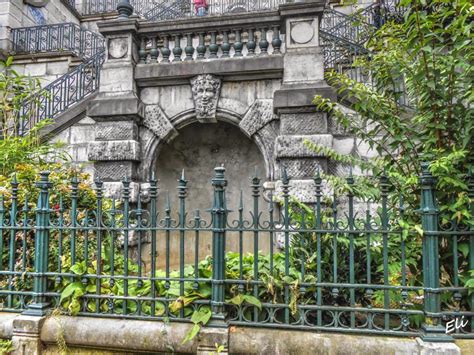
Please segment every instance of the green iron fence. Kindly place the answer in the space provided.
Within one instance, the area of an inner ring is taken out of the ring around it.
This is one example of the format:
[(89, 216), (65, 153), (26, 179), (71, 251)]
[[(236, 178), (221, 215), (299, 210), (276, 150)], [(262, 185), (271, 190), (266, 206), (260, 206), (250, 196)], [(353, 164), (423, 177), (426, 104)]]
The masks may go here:
[[(225, 168), (216, 168), (212, 179), (213, 195), (209, 199), (209, 210), (191, 212), (187, 210), (188, 183), (183, 174), (178, 181), (176, 210), (165, 198), (163, 209), (158, 198), (158, 182), (152, 177), (146, 201), (140, 196), (132, 200), (131, 182), (125, 179), (120, 201), (104, 198), (103, 182), (96, 180), (94, 191), (89, 190), (74, 177), (67, 188), (53, 186), (48, 172), (43, 172), (34, 189), (25, 190), (26, 183), (12, 179), (9, 190), (2, 189), (0, 200), (0, 297), (3, 310), (42, 316), (58, 306), (68, 313), (91, 316), (186, 321), (198, 310), (212, 314), (213, 321), (235, 325), (410, 336), (424, 335), (425, 339), (448, 341), (453, 338), (445, 334), (445, 323), (455, 318), (464, 325), (454, 332), (455, 337), (473, 337), (473, 296), (466, 284), (466, 273), (474, 268), (474, 224), (440, 223), (433, 178), (424, 164), (420, 184), (421, 210), (410, 210), (402, 200), (394, 203), (391, 185), (386, 177), (379, 179), (379, 200), (363, 204), (353, 195), (354, 177), (347, 177), (348, 193), (343, 196), (335, 195), (318, 173), (315, 178), (315, 203), (311, 206), (301, 205), (290, 196), (291, 182), (284, 171), (280, 188), (265, 198), (261, 179), (253, 177), (249, 191), (253, 200), (252, 206), (227, 206)], [(410, 216), (419, 216), (424, 231), (422, 236), (398, 223)], [(468, 181), (470, 199), (474, 201), (474, 179), (470, 174)]]

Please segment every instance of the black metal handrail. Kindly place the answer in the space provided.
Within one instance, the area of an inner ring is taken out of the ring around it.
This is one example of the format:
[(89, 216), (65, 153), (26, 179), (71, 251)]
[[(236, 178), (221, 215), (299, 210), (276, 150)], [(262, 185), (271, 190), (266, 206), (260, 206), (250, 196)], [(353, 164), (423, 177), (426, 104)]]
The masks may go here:
[[(354, 14), (347, 15), (333, 9), (326, 9), (321, 22), (320, 35), (320, 43), (323, 49), (325, 70), (334, 70), (340, 73), (343, 73), (353, 80), (374, 88), (376, 85), (372, 73), (368, 72), (362, 68), (353, 66), (353, 62), (359, 57), (371, 55), (370, 51), (363, 46), (375, 32), (379, 28), (388, 20), (401, 20), (406, 9), (399, 7), (400, 0), (382, 0), (378, 3), (375, 3), (360, 11)], [(405, 106), (409, 106), (408, 96), (402, 94), (398, 100), (399, 104)], [(404, 93), (405, 89), (404, 84), (400, 82), (397, 92)]]
[(23, 106), (18, 129), (18, 135), (23, 136), (32, 128), (40, 122), (46, 119), (52, 119), (97, 91), (99, 87), (100, 79), (100, 71), (105, 59), (105, 49), (102, 49), (85, 62), (54, 81), (42, 89), (42, 93), (29, 99)]
[(60, 24), (55, 24), (38, 26), (15, 28), (11, 30), (11, 37), (13, 45), (13, 54), (59, 53), (70, 52), (87, 60), (93, 57), (104, 48), (104, 38), (98, 33), (85, 29), (74, 23), (62, 23)]
[[(290, 2), (287, 0), (208, 0), (208, 6), (205, 10), (203, 15), (220, 15), (234, 13), (260, 11), (272, 10), (277, 9), (280, 4)], [(195, 7), (194, 2), (189, 0), (163, 0), (162, 2), (151, 10), (144, 14), (145, 18), (151, 21), (156, 21), (199, 16), (199, 13)]]
[[(84, 15), (92, 15), (108, 13), (112, 13), (116, 11), (118, 4), (120, 0), (85, 0), (82, 5), (82, 9), (76, 9)], [(130, 3), (134, 8), (135, 13), (142, 16), (147, 12), (151, 10), (155, 7), (160, 5), (164, 0), (130, 0)]]
[[(131, 0), (130, 3), (134, 8), (135, 13), (151, 21), (197, 16), (198, 14), (195, 8), (193, 0)], [(289, 0), (208, 0), (208, 7), (206, 10), (206, 15), (218, 15), (230, 13), (272, 10), (277, 8), (279, 4), (290, 2)], [(85, 0), (82, 5), (82, 9), (76, 9), (84, 15), (91, 15), (115, 12), (118, 4), (120, 0)]]
[(163, 20), (187, 17), (191, 15), (191, 2), (188, 0), (164, 0), (149, 11), (144, 14), (145, 18), (152, 21), (156, 21)]

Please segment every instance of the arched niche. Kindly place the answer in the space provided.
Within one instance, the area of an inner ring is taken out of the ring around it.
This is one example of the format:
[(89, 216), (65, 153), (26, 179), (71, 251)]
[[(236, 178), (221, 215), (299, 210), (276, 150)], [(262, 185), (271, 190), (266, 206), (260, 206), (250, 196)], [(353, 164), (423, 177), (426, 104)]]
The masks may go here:
[[(203, 224), (211, 222), (210, 210), (213, 203), (213, 187), (211, 181), (214, 175), (214, 167), (223, 165), (226, 169), (226, 178), (228, 182), (226, 193), (227, 208), (231, 211), (227, 217), (230, 225), (239, 218), (239, 207), (243, 207), (242, 212), (245, 220), (251, 222), (253, 218), (252, 214), (257, 202), (262, 215), (262, 222), (268, 220), (269, 203), (263, 199), (263, 187), (259, 189), (260, 197), (256, 199), (252, 194), (252, 179), (257, 172), (261, 186), (265, 181), (266, 173), (265, 160), (256, 142), (245, 135), (236, 124), (221, 122), (206, 124), (194, 122), (180, 128), (177, 136), (169, 142), (160, 144), (155, 151), (156, 156), (152, 167), (159, 182), (158, 206), (160, 218), (164, 217), (169, 202), (172, 220), (179, 220), (180, 202), (178, 196), (178, 182), (183, 170), (187, 181), (187, 195), (185, 200), (186, 218), (188, 225), (192, 225), (198, 209)], [(199, 236), (198, 259), (201, 260), (212, 253), (211, 233), (202, 231)], [(173, 232), (170, 238), (170, 252), (171, 268), (179, 266), (180, 239), (178, 232)], [(193, 263), (196, 257), (195, 236), (192, 232), (187, 232), (185, 238), (185, 263)], [(227, 237), (226, 250), (238, 252), (240, 245), (239, 233), (228, 232)], [(158, 266), (164, 266), (162, 257), (166, 247), (166, 235), (160, 233), (157, 239)], [(244, 252), (254, 251), (254, 233), (244, 233), (242, 243)], [(258, 249), (265, 252), (269, 250), (272, 241), (268, 234), (259, 236)], [(151, 255), (150, 250), (143, 250), (142, 255)], [(145, 258), (145, 264), (149, 264)]]

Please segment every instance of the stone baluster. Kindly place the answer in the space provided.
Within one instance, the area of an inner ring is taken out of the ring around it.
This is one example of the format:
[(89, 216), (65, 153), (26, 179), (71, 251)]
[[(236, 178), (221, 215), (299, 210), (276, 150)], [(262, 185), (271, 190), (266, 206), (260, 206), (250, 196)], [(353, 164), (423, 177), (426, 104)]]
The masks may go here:
[(197, 58), (198, 60), (206, 58), (205, 57), (206, 50), (205, 41), (205, 33), (203, 32), (201, 32), (197, 35), (199, 35), (199, 45), (198, 45), (196, 50), (197, 52)]
[(234, 57), (242, 57), (242, 53), (243, 45), (241, 35), (241, 31), (240, 29), (236, 29), (235, 32), (235, 37), (234, 48), (235, 54), (234, 52)]
[(215, 59), (218, 58), (217, 54), (219, 47), (217, 44), (217, 35), (215, 31), (211, 31), (213, 32), (210, 32), (211, 36), (211, 43), (209, 47), (210, 54), (209, 58)]
[(281, 49), (282, 41), (280, 37), (280, 31), (278, 26), (274, 26), (273, 29), (273, 36), (272, 40), (273, 54), (281, 54)]
[(267, 33), (266, 29), (264, 28), (262, 28), (260, 32), (261, 33), (261, 37), (259, 43), (259, 47), (261, 51), (260, 55), (267, 55), (268, 53), (269, 42), (268, 42), (266, 37)]
[(192, 33), (188, 33), (187, 35), (186, 33), (187, 43), (187, 44), (185, 48), (185, 52), (186, 56), (185, 61), (188, 61), (193, 60), (194, 51), (195, 51), (193, 44), (193, 35)]
[(145, 65), (147, 56), (146, 49), (146, 40), (143, 36), (140, 41), (139, 55), (140, 63)]
[(181, 35), (179, 34), (175, 34), (174, 37), (174, 44), (173, 53), (174, 57), (173, 62), (176, 62), (181, 61), (181, 56), (183, 51), (181, 47)]
[(151, 43), (150, 58), (150, 62), (153, 63), (157, 63), (159, 53), (158, 51), (157, 44), (157, 40), (156, 36), (153, 36), (151, 39)]
[(167, 63), (170, 59), (170, 56), (171, 52), (169, 48), (169, 39), (168, 35), (164, 35), (163, 40), (163, 47), (161, 51), (162, 53), (163, 58), (163, 62)]
[(255, 40), (255, 34), (254, 29), (250, 28), (248, 31), (248, 40), (247, 44), (248, 56), (254, 56), (255, 54), (256, 43)]
[(223, 53), (222, 58), (228, 58), (231, 46), (229, 42), (228, 30), (224, 30), (223, 33), (223, 38), (221, 48)]

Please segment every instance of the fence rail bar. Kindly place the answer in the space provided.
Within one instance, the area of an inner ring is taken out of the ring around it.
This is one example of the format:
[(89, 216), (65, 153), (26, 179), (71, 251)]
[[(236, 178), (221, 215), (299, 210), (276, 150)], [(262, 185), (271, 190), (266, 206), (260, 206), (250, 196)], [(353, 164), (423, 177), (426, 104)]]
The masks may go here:
[[(130, 180), (124, 179), (121, 200), (110, 200), (104, 197), (104, 184), (98, 179), (90, 192), (75, 178), (67, 185), (53, 185), (48, 172), (42, 173), (36, 187), (26, 191), (21, 179), (14, 178), (10, 183), (10, 190), (0, 197), (0, 301), (4, 311), (43, 315), (52, 307), (59, 307), (80, 315), (189, 322), (195, 312), (208, 313), (214, 325), (234, 324), (254, 326), (410, 336), (419, 335), (430, 341), (453, 341), (445, 334), (444, 325), (449, 319), (474, 318), (474, 312), (468, 301), (473, 297), (459, 275), (467, 273), (472, 262), (470, 254), (455, 253), (448, 258), (439, 255), (457, 243), (472, 246), (474, 235), (470, 221), (465, 225), (450, 223), (450, 232), (463, 231), (462, 235), (437, 236), (447, 227), (439, 221), (433, 177), (424, 163), (417, 195), (421, 204), (420, 210), (392, 197), (392, 182), (384, 176), (374, 183), (381, 193), (379, 199), (370, 203), (359, 201), (355, 194), (356, 178), (350, 174), (347, 178), (348, 193), (323, 193), (324, 177), (315, 175), (316, 205), (302, 211), (290, 196), (291, 181), (283, 171), (281, 191), (272, 193), (269, 201), (262, 200), (263, 187), (257, 174), (252, 178), (248, 193), (252, 203), (244, 204), (245, 191), (236, 209), (229, 205), (225, 194), (235, 183), (226, 179), (224, 167), (216, 167), (211, 183), (210, 209), (188, 213), (188, 181), (184, 173), (178, 178), (177, 204), (173, 206), (170, 198), (160, 193), (157, 180), (151, 177), (148, 201), (131, 202)], [(419, 219), (424, 229), (432, 233), (420, 235), (414, 230), (405, 231), (397, 221), (408, 216)], [(455, 332), (453, 337), (474, 338), (474, 331), (470, 325)], [(469, 196), (473, 198), (474, 180), (471, 173), (468, 178)], [(212, 253), (208, 255), (201, 249), (207, 242)], [(153, 251), (144, 253), (144, 245), (152, 245)], [(455, 259), (459, 270), (451, 268)], [(346, 204), (337, 203), (343, 196)]]

